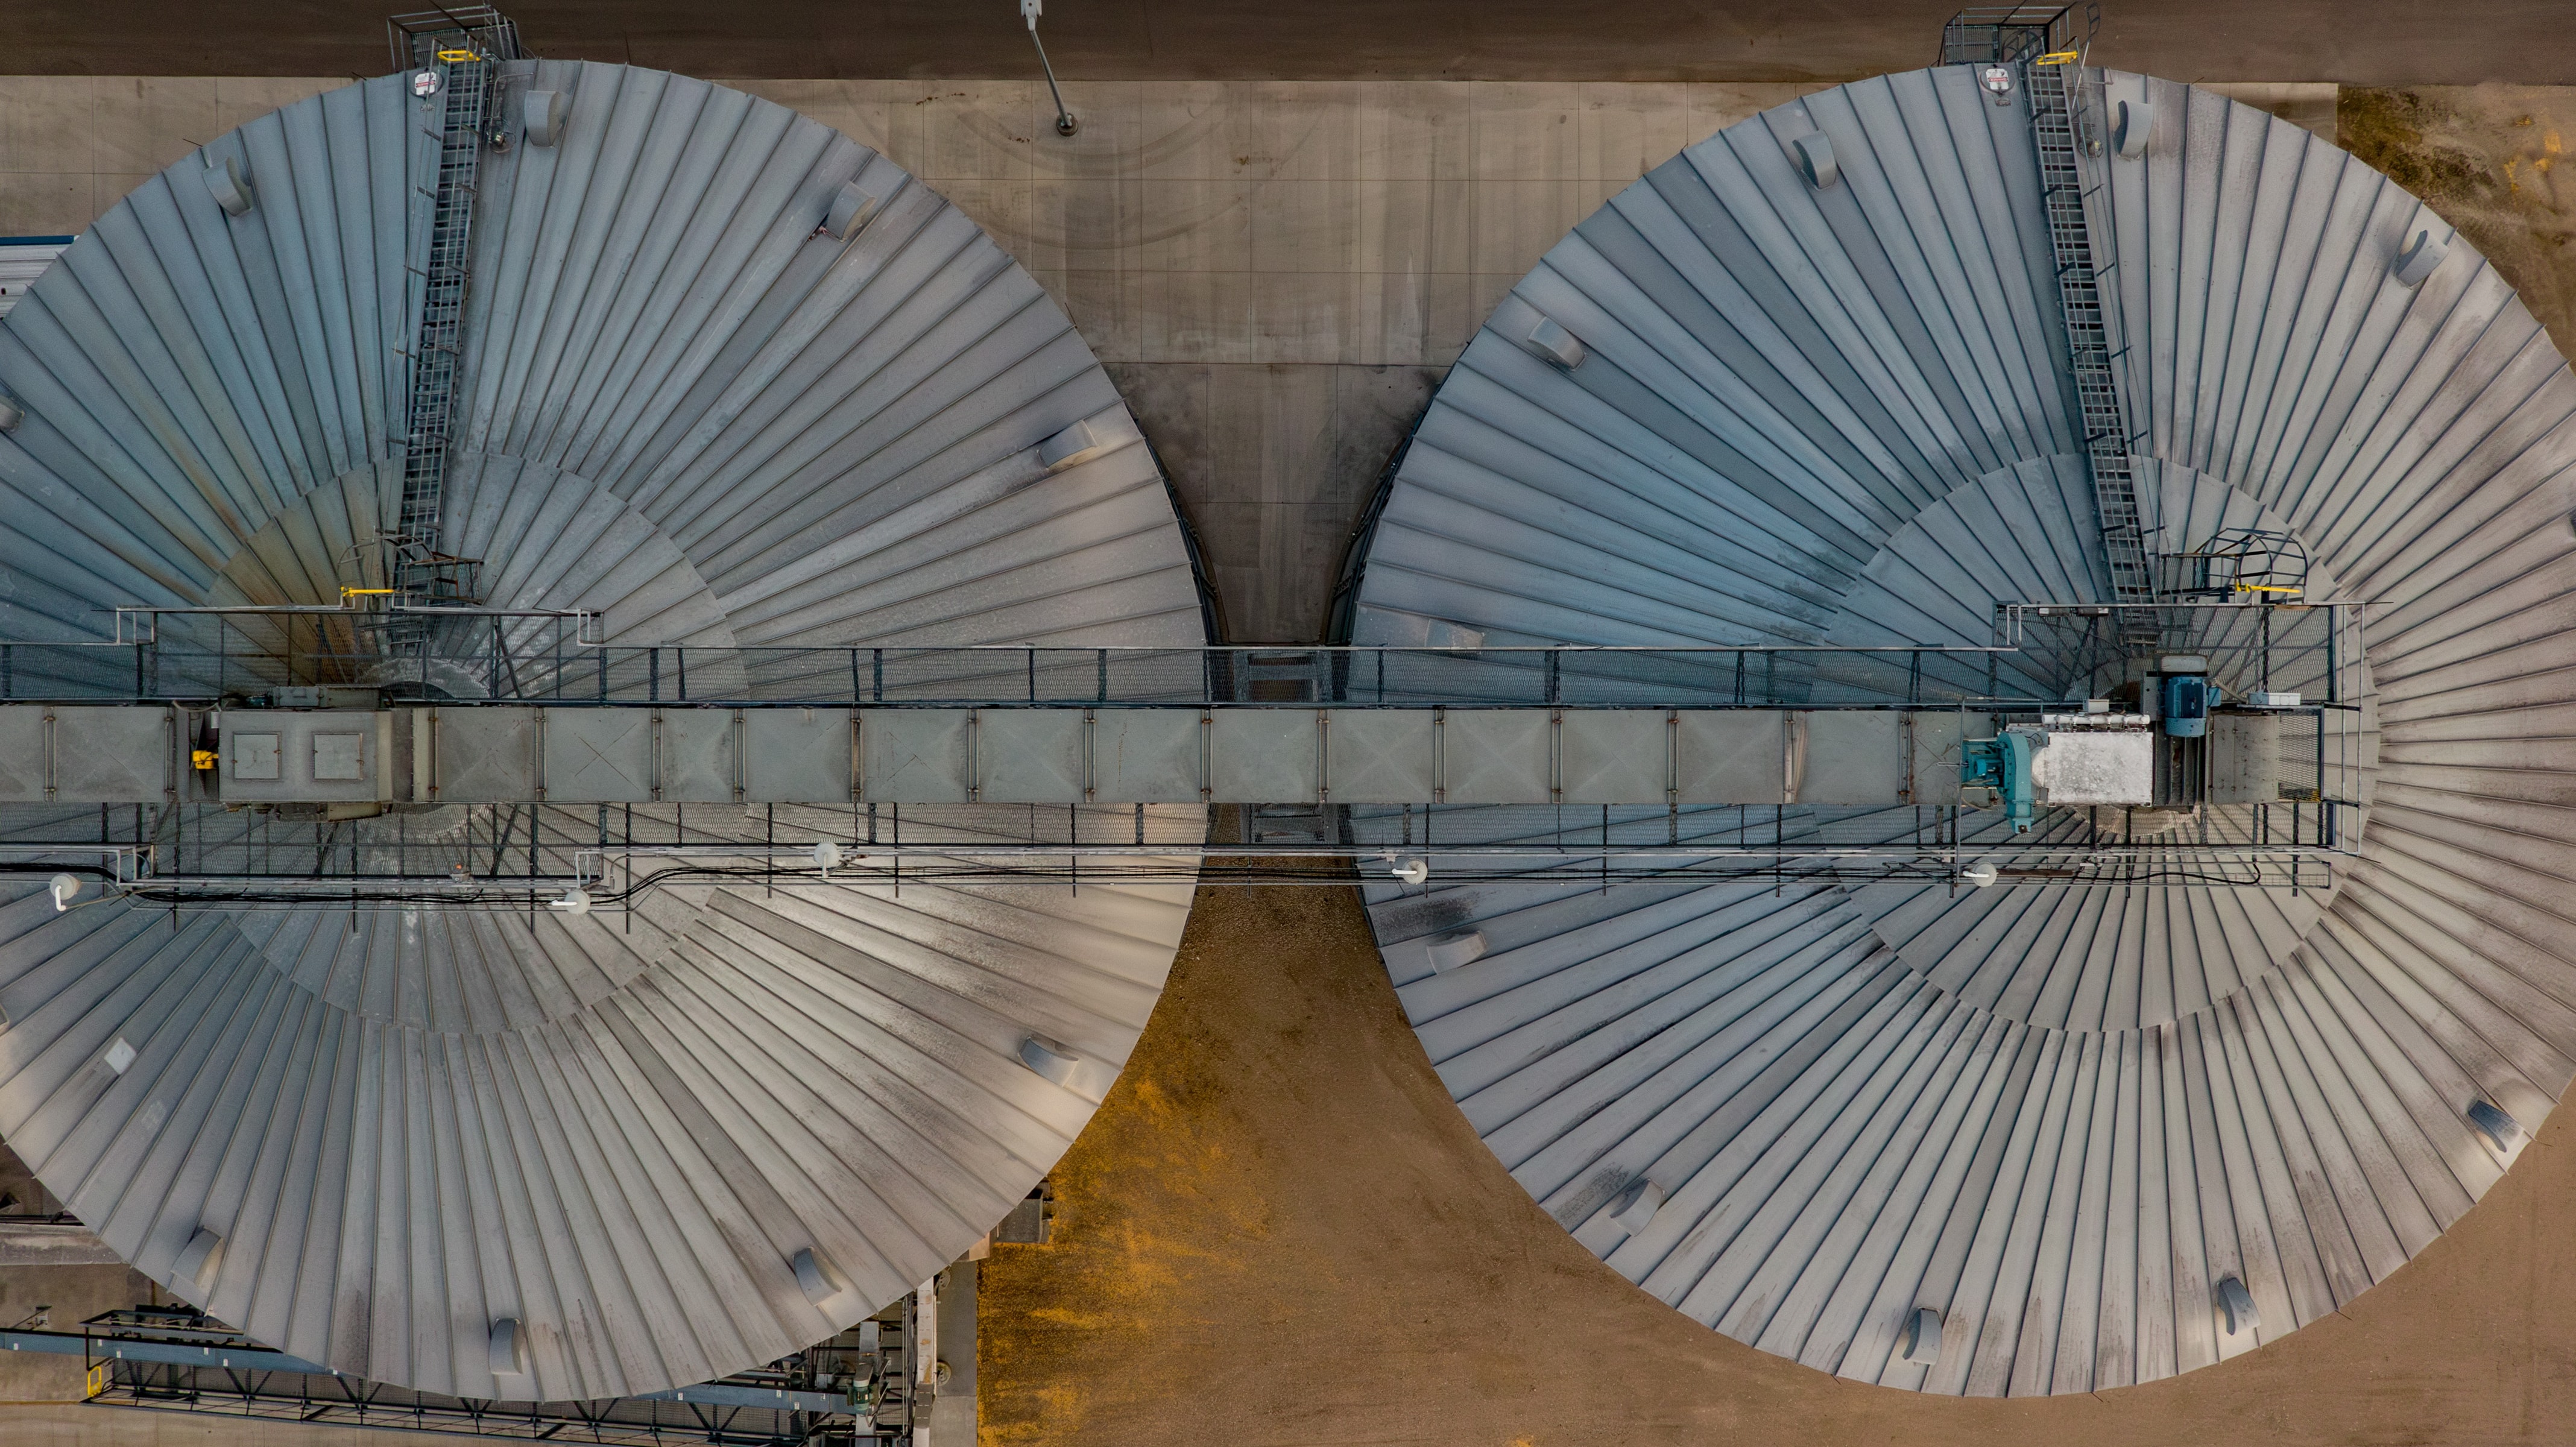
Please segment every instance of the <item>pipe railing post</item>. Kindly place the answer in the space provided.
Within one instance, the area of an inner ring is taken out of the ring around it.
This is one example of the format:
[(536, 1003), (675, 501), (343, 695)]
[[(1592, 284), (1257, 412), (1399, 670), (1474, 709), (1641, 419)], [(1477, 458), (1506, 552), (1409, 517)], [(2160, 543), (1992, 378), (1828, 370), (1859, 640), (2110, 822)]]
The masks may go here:
[(1020, 11), (1026, 22), (1033, 45), (1036, 49), (1058, 112), (1056, 128), (1060, 136), (1071, 137), (1079, 130), (1079, 121), (1066, 107), (1056, 78), (1038, 33), (1038, 23), (1042, 10), (1043, 0), (1020, 0)]

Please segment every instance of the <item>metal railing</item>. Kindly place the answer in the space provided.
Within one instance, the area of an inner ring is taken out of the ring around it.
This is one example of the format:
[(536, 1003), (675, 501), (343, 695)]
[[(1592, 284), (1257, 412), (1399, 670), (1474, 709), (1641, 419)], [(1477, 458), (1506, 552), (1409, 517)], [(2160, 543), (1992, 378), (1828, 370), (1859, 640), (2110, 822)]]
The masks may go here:
[(2043, 54), (2063, 52), (2087, 44), (2099, 24), (2099, 3), (2081, 5), (1970, 7), (1957, 12), (1944, 24), (1936, 65), (2027, 63)]
[[(761, 891), (1014, 884), (1058, 887), (1206, 883), (1345, 883), (1411, 855), (1431, 858), (1445, 883), (1566, 878), (1589, 884), (1953, 880), (1964, 862), (1991, 861), (2007, 877), (2071, 885), (2235, 884), (2297, 890), (2330, 888), (2335, 862), (2354, 853), (2351, 802), (2331, 798), (2206, 807), (2185, 832), (2144, 835), (2121, 810), (2055, 810), (2026, 837), (2001, 829), (1996, 812), (1952, 806), (1324, 805), (1281, 806), (922, 804), (775, 805), (447, 805), (356, 820), (246, 813), (208, 804), (97, 815), (63, 810), (44, 828), (11, 827), (0, 868), (41, 874), (60, 867), (143, 905), (231, 911), (418, 908), (536, 915), (578, 887), (598, 913), (618, 913), (667, 892), (718, 887)], [(114, 876), (96, 863), (102, 827), (121, 836)], [(0, 806), (1, 823), (33, 806)], [(50, 829), (64, 838), (51, 847), (33, 837)]]
[(875, 1350), (830, 1341), (761, 1368), (675, 1391), (585, 1402), (507, 1402), (410, 1390), (352, 1377), (258, 1346), (236, 1330), (189, 1307), (138, 1307), (102, 1313), (83, 1322), (81, 1332), (8, 1332), (10, 1349), (82, 1355), (86, 1368), (85, 1400), (94, 1405), (316, 1423), (326, 1426), (643, 1447), (693, 1443), (771, 1447), (911, 1440), (903, 1334)]
[(527, 58), (516, 23), (488, 4), (455, 6), (391, 16), (386, 20), (392, 70), (416, 69), (433, 64), (440, 49), (471, 47), (499, 61)]
[(385, 648), (352, 613), (322, 609), (309, 615), (189, 619), (222, 626), (185, 636), (168, 627), (118, 643), (0, 642), (0, 702), (204, 703), (274, 698), (286, 689), (371, 689), (384, 698), (453, 704), (696, 705), (711, 707), (1117, 705), (1479, 707), (1944, 707), (1996, 695), (2035, 706), (2058, 700), (2007, 646), (1506, 647), (1461, 648), (1293, 647), (759, 647), (599, 644), (589, 640), (587, 616), (465, 615), (429, 647)]

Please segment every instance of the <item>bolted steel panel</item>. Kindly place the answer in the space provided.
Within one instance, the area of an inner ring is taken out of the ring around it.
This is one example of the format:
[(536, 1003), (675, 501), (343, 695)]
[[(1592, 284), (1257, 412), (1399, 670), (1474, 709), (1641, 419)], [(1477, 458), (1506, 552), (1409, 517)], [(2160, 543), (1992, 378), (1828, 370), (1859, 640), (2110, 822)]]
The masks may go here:
[(961, 803), (970, 798), (969, 753), (973, 711), (960, 709), (881, 709), (864, 711), (861, 721), (862, 798), (884, 803)]
[(0, 707), (0, 801), (39, 801), (45, 799), (48, 756), (48, 705), (9, 705)]
[(532, 708), (499, 707), (438, 709), (430, 721), (434, 799), (441, 803), (518, 803), (539, 798), (538, 711)]
[(53, 760), (56, 799), (96, 803), (161, 803), (172, 786), (175, 742), (168, 712), (162, 708), (54, 707)]
[(1780, 804), (1788, 801), (1790, 717), (1777, 710), (1681, 713), (1676, 729), (1677, 799), (1683, 804)]
[(1443, 712), (1441, 739), (1443, 798), (1448, 803), (1525, 803), (1550, 800), (1552, 788), (1552, 732), (1548, 716), (1536, 710), (1450, 710)]
[(1672, 725), (1667, 710), (1567, 710), (1560, 725), (1559, 766), (1563, 802), (1577, 804), (1661, 804), (1667, 802)]
[(985, 802), (1083, 803), (1088, 726), (1080, 710), (985, 709), (977, 713), (976, 756), (978, 799)]
[(1426, 709), (1344, 709), (1330, 711), (1326, 733), (1327, 798), (1335, 804), (1432, 802), (1436, 785), (1436, 713)]
[(1198, 803), (1204, 800), (1203, 756), (1211, 726), (1198, 710), (1096, 709), (1092, 753), (1097, 799), (1156, 803)]
[(843, 709), (790, 708), (746, 710), (742, 721), (744, 796), (750, 802), (842, 803), (850, 800), (854, 781), (851, 712)]
[(716, 709), (666, 709), (661, 711), (658, 768), (659, 799), (680, 802), (730, 802), (737, 801), (739, 716), (735, 711)]
[(557, 709), (548, 711), (543, 726), (543, 771), (546, 801), (555, 803), (648, 802), (654, 798), (653, 711), (645, 709)]
[(1221, 709), (1214, 711), (1211, 744), (1213, 797), (1221, 802), (1254, 803), (1310, 802), (1319, 798), (1318, 727), (1316, 711), (1308, 709)]
[(1910, 764), (1905, 714), (1894, 711), (1811, 711), (1800, 714), (1804, 735), (1804, 771), (1798, 791), (1798, 803), (1821, 805), (1892, 805), (1905, 802)]

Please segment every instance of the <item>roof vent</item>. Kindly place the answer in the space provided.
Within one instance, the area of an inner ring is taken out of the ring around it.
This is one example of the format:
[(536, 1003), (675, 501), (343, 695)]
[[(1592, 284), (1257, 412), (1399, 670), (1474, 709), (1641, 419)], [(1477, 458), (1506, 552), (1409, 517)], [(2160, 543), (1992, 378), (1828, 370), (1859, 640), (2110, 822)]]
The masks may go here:
[(1043, 469), (1052, 473), (1090, 461), (1108, 450), (1110, 443), (1087, 421), (1078, 421), (1043, 440), (1038, 447), (1038, 457)]
[(2117, 153), (2123, 158), (2134, 158), (2145, 154), (2154, 124), (2152, 104), (2140, 99), (2123, 99), (2116, 103), (2113, 127), (2114, 142)]
[(1821, 132), (1813, 132), (1792, 139), (1790, 149), (1800, 173), (1812, 188), (1822, 190), (1833, 186), (1839, 178), (1839, 168), (1831, 140)]
[(1899, 1341), (1899, 1356), (1904, 1362), (1927, 1367), (1938, 1363), (1942, 1326), (1942, 1315), (1934, 1308), (1922, 1307), (1910, 1314)]
[(2489, 1101), (2479, 1099), (2471, 1102), (2465, 1112), (2470, 1124), (2500, 1152), (2510, 1152), (2520, 1140), (2523, 1131), (2514, 1117)]
[(834, 195), (824, 223), (824, 229), (836, 239), (847, 241), (867, 224), (879, 208), (882, 200), (877, 194), (864, 188), (855, 180), (843, 185)]
[[(1444, 933), (1427, 942), (1425, 949), (1430, 964), (1435, 972), (1446, 972), (1473, 962), (1487, 954), (1488, 942), (1481, 929), (1461, 929)], [(1427, 866), (1423, 874), (1427, 878)]]
[(137, 1058), (137, 1051), (120, 1035), (114, 1039), (103, 1053), (101, 1059), (113, 1073), (122, 1076)]
[(1573, 370), (1584, 362), (1588, 354), (1584, 344), (1553, 319), (1542, 316), (1525, 338), (1529, 347), (1545, 359), (1566, 370)]
[(1424, 647), (1468, 651), (1481, 650), (1487, 634), (1482, 629), (1448, 620), (1430, 619), (1424, 631)]
[(790, 1261), (801, 1291), (808, 1300), (818, 1306), (839, 1294), (841, 1290), (825, 1263), (812, 1248), (798, 1250)]
[(237, 162), (230, 158), (210, 159), (203, 173), (206, 186), (217, 203), (227, 214), (237, 217), (248, 213), (253, 207), (255, 198), (251, 183), (243, 175)]
[(2448, 242), (2436, 239), (2429, 230), (2418, 230), (2410, 244), (2397, 256), (2392, 269), (2394, 278), (2400, 285), (2411, 289), (2417, 287), (2433, 273), (2447, 256)]
[(2250, 1293), (2239, 1278), (2231, 1275), (2222, 1279), (2217, 1286), (2218, 1301), (2225, 1319), (2226, 1331), (2231, 1335), (2257, 1330), (2260, 1325), (2260, 1316)]
[(1612, 1222), (1631, 1235), (1638, 1233), (1651, 1223), (1666, 1198), (1663, 1190), (1641, 1175), (1629, 1184), (1613, 1202), (1609, 1214)]
[(1038, 1035), (1030, 1035), (1021, 1042), (1018, 1053), (1022, 1063), (1033, 1071), (1060, 1086), (1069, 1086), (1076, 1069), (1081, 1063), (1081, 1057), (1059, 1043)]
[(503, 1318), (493, 1322), (488, 1335), (487, 1350), (489, 1370), (495, 1375), (519, 1375), (525, 1372), (521, 1349), (522, 1339), (521, 1324), (517, 1318)]
[(23, 420), (24, 414), (23, 409), (10, 399), (0, 396), (0, 433), (13, 432)]
[(525, 136), (529, 144), (542, 147), (554, 146), (561, 137), (568, 115), (567, 99), (563, 92), (552, 90), (531, 90), (524, 95), (522, 103)]
[(175, 1261), (172, 1272), (176, 1278), (203, 1285), (209, 1280), (220, 1257), (223, 1241), (222, 1236), (213, 1230), (201, 1227), (192, 1236)]

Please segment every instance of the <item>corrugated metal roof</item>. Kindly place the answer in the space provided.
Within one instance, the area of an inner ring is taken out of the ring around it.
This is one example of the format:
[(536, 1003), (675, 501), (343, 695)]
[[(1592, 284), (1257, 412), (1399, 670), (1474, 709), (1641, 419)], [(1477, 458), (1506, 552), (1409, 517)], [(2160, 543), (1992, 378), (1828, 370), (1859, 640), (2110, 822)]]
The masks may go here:
[[(1449, 973), (1390, 951), (1398, 991), (1437, 1069), (1488, 1144), (1541, 1204), (1612, 1267), (1696, 1319), (1760, 1348), (1872, 1383), (1980, 1396), (2084, 1391), (2165, 1377), (2254, 1347), (2350, 1302), (2468, 1209), (2509, 1163), (2465, 1118), (2481, 1099), (2536, 1127), (2576, 1068), (2564, 897), (2576, 831), (2558, 807), (2556, 723), (2576, 701), (2564, 669), (2576, 380), (2496, 271), (2396, 184), (2300, 129), (2190, 87), (2115, 75), (2154, 108), (2147, 154), (2099, 159), (2095, 219), (2149, 522), (2177, 541), (2255, 522), (2296, 530), (2319, 561), (2318, 586), (2369, 600), (2364, 854), (2326, 898), (2231, 888), (1915, 891), (1904, 885), (1589, 889), (1579, 880), (1370, 892), (1382, 943), (1475, 925), (1488, 952)], [(1387, 500), (1360, 589), (1354, 642), (1987, 642), (1994, 602), (2107, 599), (2098, 535), (2060, 381), (2062, 341), (2024, 105), (1994, 105), (1955, 68), (1884, 77), (1809, 96), (1696, 144), (1583, 221), (1503, 302), (1436, 398)], [(1821, 130), (1841, 177), (1819, 190), (1795, 169), (1789, 143)], [(2419, 230), (2452, 253), (2413, 290), (2391, 268)], [(1904, 1361), (1899, 1336), (1921, 1307), (1942, 1313), (1937, 1362)], [(1570, 372), (1521, 343), (1544, 315), (1587, 353)], [(2229, 1333), (2218, 1294), (2230, 1276), (2249, 1287), (2260, 1325)], [(1871, 821), (1792, 811), (1784, 828), (1858, 837)], [(1641, 1178), (1664, 1200), (1616, 1222), (1612, 1209)], [(1676, 827), (1714, 834), (1752, 821), (1710, 810)]]
[(0, 317), (5, 317), (74, 238), (65, 236), (48, 237), (0, 237)]
[[(772, 1359), (856, 1319), (944, 1266), (1020, 1199), (1079, 1130), (1144, 1024), (1187, 917), (1187, 886), (668, 891), (623, 920), (437, 911), (154, 912), (102, 901), (57, 914), (41, 889), (0, 883), (0, 1131), (68, 1205), (139, 1268), (269, 1345), (356, 1375), (456, 1395), (584, 1400), (686, 1384)], [(782, 107), (704, 82), (629, 67), (549, 62), (511, 67), (511, 87), (569, 94), (564, 138), (486, 157), (444, 542), (480, 559), (496, 606), (598, 609), (615, 641), (1204, 644), (1197, 591), (1162, 480), (1104, 372), (1044, 290), (960, 212), (879, 155)], [(355, 547), (392, 521), (437, 119), (394, 76), (318, 96), (253, 122), (154, 178), (100, 219), (0, 329), (0, 386), (27, 414), (0, 442), (0, 637), (99, 638), (109, 605), (333, 601)], [(875, 217), (845, 243), (820, 227), (837, 190), (853, 180), (879, 197)], [(1059, 1085), (1018, 1060), (1032, 1030), (1096, 1063)], [(686, 814), (689, 838), (760, 840), (768, 821), (703, 805)], [(1039, 442), (1088, 418), (1109, 449), (1049, 473)], [(248, 176), (256, 205), (228, 217), (198, 173), (227, 157)], [(486, 1337), (499, 1318), (524, 1322), (529, 1373), (495, 1376)], [(849, 811), (779, 809), (781, 830), (847, 837)], [(810, 1302), (791, 1260), (811, 1248), (844, 1289)], [(182, 1254), (201, 1230), (223, 1242), (204, 1280), (180, 1280)], [(405, 827), (464, 830), (453, 807)], [(135, 1053), (120, 1074), (101, 1058), (121, 1038)], [(638, 832), (682, 824), (666, 807)]]

